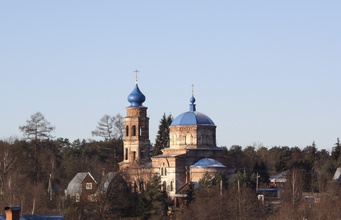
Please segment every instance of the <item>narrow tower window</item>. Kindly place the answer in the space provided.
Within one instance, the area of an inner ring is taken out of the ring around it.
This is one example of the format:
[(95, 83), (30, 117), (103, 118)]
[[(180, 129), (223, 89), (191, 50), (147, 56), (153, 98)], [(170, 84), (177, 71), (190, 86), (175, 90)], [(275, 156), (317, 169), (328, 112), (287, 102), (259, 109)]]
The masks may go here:
[(133, 125), (132, 130), (132, 136), (136, 136), (136, 127), (137, 126)]
[(129, 126), (126, 126), (126, 136), (129, 136)]

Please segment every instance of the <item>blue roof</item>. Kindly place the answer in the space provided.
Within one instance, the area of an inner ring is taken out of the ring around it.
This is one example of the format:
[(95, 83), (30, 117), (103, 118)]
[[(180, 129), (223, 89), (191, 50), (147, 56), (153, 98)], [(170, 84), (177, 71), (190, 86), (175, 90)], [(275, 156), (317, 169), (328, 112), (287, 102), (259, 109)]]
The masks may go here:
[(138, 107), (142, 106), (142, 103), (146, 100), (145, 96), (140, 90), (137, 83), (136, 83), (134, 88), (132, 92), (129, 95), (127, 99), (128, 99), (128, 101), (132, 104), (129, 106), (134, 107)]
[(190, 105), (190, 110), (187, 112), (181, 114), (175, 118), (171, 124), (171, 126), (186, 125), (210, 125), (215, 126), (214, 122), (206, 115), (202, 113), (196, 111), (196, 105), (194, 104), (195, 100), (196, 99), (192, 96), (190, 100), (191, 104)]
[(194, 164), (190, 166), (191, 168), (198, 167), (208, 167), (206, 168), (213, 167), (226, 167), (223, 164), (216, 160), (209, 158), (204, 158), (198, 161)]
[(195, 112), (190, 111), (183, 113), (175, 118), (171, 124), (171, 126), (184, 125), (215, 125), (213, 121), (206, 115), (202, 113), (198, 112)]

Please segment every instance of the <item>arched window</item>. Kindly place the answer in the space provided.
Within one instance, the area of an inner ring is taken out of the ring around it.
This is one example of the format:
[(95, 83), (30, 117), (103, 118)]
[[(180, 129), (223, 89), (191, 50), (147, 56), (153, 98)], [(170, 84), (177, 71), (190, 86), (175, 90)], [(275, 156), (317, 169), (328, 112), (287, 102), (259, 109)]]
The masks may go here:
[(164, 171), (164, 175), (167, 175), (167, 168), (165, 166)]
[(192, 135), (188, 133), (187, 135), (186, 133), (185, 140), (185, 144), (187, 145), (191, 145), (192, 143)]
[(129, 136), (129, 126), (126, 126), (126, 136)]
[(163, 167), (161, 167), (160, 170), (161, 176), (165, 175), (163, 173)]
[(128, 160), (128, 148), (126, 148), (125, 151), (125, 160)]
[(137, 126), (133, 125), (132, 130), (132, 136), (136, 136), (136, 127)]
[(173, 145), (177, 144), (176, 139), (177, 141), (176, 134), (174, 134), (170, 137), (170, 141), (171, 145)]

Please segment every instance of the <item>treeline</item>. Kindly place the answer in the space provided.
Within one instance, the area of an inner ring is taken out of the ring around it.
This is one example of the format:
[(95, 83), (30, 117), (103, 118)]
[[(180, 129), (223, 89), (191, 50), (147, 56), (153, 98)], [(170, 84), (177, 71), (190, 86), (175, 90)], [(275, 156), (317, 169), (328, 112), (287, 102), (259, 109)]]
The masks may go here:
[[(240, 173), (245, 173), (250, 176), (255, 176), (258, 172), (260, 187), (267, 187), (269, 182), (268, 183), (269, 176), (282, 172), (286, 170), (299, 169), (304, 173), (304, 191), (309, 192), (325, 192), (327, 189), (327, 185), (331, 180), (336, 170), (340, 166), (341, 158), (341, 147), (339, 139), (337, 139), (335, 146), (332, 146), (332, 151), (330, 152), (324, 149), (319, 149), (314, 142), (311, 145), (307, 146), (303, 149), (297, 147), (277, 146), (269, 148), (261, 146), (257, 148), (253, 146), (249, 146), (244, 148), (236, 145), (231, 147), (227, 150), (228, 154), (234, 158), (237, 170)], [(255, 187), (255, 178), (252, 183)]]
[[(72, 178), (79, 172), (90, 172), (97, 180), (101, 179), (103, 172), (118, 171), (118, 164), (123, 158), (123, 142), (119, 139), (113, 139), (109, 141), (94, 141), (76, 140), (71, 143), (68, 139), (58, 138), (60, 139), (0, 141), (0, 200), (2, 207), (12, 204), (21, 205), (24, 213), (37, 213), (62, 214), (67, 215), (75, 205), (65, 202), (64, 191)], [(332, 178), (341, 160), (341, 146), (338, 139), (331, 152), (317, 148), (314, 143), (302, 149), (295, 147), (257, 147), (250, 146), (243, 148), (239, 146), (233, 146), (225, 150), (228, 158), (232, 158), (236, 165), (236, 175), (230, 179), (224, 178), (224, 190), (220, 192), (225, 200), (219, 202), (228, 204), (225, 208), (229, 207), (229, 213), (236, 209), (235, 217), (239, 212), (235, 203), (237, 199), (236, 194), (239, 184), (240, 195), (245, 203), (243, 207), (247, 207), (251, 213), (244, 211), (243, 215), (255, 217), (266, 213), (260, 205), (254, 202), (257, 197), (255, 193), (258, 173), (258, 187), (268, 187), (270, 176), (286, 170), (299, 170), (299, 193), (307, 192), (316, 193), (328, 193), (332, 192), (334, 197), (338, 195)], [(197, 214), (201, 205), (217, 202), (218, 186), (217, 182), (206, 178), (206, 184), (201, 184), (201, 188), (188, 192), (192, 197), (188, 202), (186, 208), (181, 211), (181, 216), (186, 216), (194, 210)], [(146, 202), (151, 195), (145, 193), (134, 199), (140, 202), (128, 205), (132, 210), (128, 213), (119, 213), (123, 216), (150, 215), (152, 213), (164, 213), (165, 197), (158, 201)], [(154, 187), (145, 190), (153, 195), (161, 193), (158, 189), (160, 183), (154, 183)], [(117, 200), (118, 191), (111, 199)], [(202, 190), (203, 186), (209, 191)]]
[(1, 207), (5, 207), (9, 205), (21, 205), (23, 213), (56, 214), (64, 214), (68, 211), (65, 205), (64, 191), (72, 178), (79, 172), (90, 172), (96, 179), (100, 180), (103, 172), (118, 171), (118, 162), (122, 161), (123, 149), (123, 141), (114, 139), (110, 141), (94, 141), (76, 140), (71, 142), (67, 139), (60, 138), (55, 140), (48, 139), (27, 141), (23, 140), (15, 140), (10, 143), (7, 141), (0, 141), (0, 198)]

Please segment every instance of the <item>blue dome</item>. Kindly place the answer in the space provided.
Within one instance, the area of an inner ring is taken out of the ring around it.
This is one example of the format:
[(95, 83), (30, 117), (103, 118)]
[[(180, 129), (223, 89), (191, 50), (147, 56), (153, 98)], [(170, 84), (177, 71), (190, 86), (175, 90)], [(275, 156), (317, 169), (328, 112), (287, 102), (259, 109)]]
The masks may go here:
[(215, 126), (214, 122), (206, 115), (202, 113), (195, 111), (190, 111), (183, 113), (175, 118), (171, 124), (171, 126), (184, 125), (211, 125)]
[(191, 104), (190, 105), (190, 110), (187, 112), (183, 113), (175, 118), (171, 124), (171, 126), (186, 125), (210, 125), (215, 126), (214, 122), (206, 115), (202, 113), (196, 111), (196, 105), (194, 104), (195, 100), (194, 96), (192, 96), (190, 100)]
[(204, 158), (198, 161), (194, 164), (190, 166), (190, 168), (199, 167), (226, 167), (218, 161), (210, 158)]
[(136, 84), (133, 90), (130, 94), (127, 99), (131, 104), (130, 106), (133, 107), (138, 107), (142, 106), (142, 104), (145, 100), (146, 99), (145, 96), (140, 90), (137, 83)]

